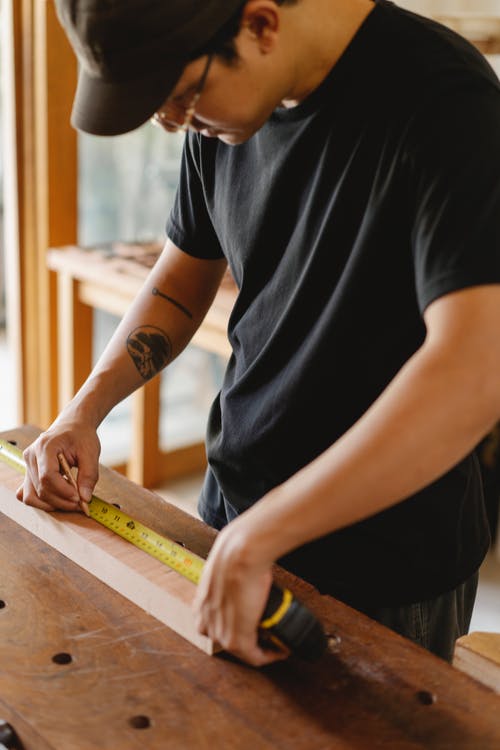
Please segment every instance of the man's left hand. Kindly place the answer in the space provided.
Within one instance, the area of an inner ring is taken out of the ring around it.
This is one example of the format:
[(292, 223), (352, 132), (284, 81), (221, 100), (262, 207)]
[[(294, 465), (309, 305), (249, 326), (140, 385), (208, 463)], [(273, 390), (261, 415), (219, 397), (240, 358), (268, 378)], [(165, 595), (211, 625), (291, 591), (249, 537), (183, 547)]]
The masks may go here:
[(255, 550), (247, 543), (240, 519), (236, 519), (220, 532), (205, 565), (194, 603), (198, 630), (218, 643), (223, 648), (250, 665), (258, 667), (284, 659), (289, 655), (281, 651), (267, 649), (259, 644), (258, 633), (258, 626), (268, 598), (272, 580), (271, 563), (256, 560)]

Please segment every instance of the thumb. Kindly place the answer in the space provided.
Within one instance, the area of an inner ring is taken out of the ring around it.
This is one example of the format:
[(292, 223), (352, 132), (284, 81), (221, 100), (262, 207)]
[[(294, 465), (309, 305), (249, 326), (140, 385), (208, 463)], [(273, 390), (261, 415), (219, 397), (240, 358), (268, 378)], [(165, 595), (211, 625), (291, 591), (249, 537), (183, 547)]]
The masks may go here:
[(96, 485), (84, 484), (79, 482), (78, 485), (79, 494), (81, 499), (82, 500), (88, 503), (91, 500), (93, 492), (93, 487)]
[(79, 468), (77, 481), (80, 498), (87, 503), (91, 500), (92, 494), (98, 477), (96, 469), (84, 465), (80, 468)]

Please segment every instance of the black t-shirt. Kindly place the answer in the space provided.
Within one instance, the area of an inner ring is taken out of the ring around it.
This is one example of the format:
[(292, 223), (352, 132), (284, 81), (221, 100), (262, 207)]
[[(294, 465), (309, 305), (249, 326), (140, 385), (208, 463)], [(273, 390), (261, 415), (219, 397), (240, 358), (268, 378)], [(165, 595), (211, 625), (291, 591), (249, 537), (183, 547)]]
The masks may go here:
[[(325, 450), (359, 419), (425, 339), (424, 310), (436, 297), (476, 284), (500, 283), (500, 83), (484, 59), (470, 44), (446, 28), (380, 0), (326, 79), (306, 100), (292, 109), (279, 108), (248, 142), (234, 147), (192, 133), (186, 140), (178, 195), (166, 231), (180, 249), (199, 258), (226, 257), (240, 291), (228, 326), (233, 351), (221, 390), (210, 411), (207, 438), (209, 469), (200, 501), (202, 518), (219, 528)], [(463, 581), (481, 564), (489, 542), (477, 462), (473, 454), (428, 488), (384, 512), (298, 549), (280, 562), (325, 591), (356, 605), (405, 603), (438, 595)]]

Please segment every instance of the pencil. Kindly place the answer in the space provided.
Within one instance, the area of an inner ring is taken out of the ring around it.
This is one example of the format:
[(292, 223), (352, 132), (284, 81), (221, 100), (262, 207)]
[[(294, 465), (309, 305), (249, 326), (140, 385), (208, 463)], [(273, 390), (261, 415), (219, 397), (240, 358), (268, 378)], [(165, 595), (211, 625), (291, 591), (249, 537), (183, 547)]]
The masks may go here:
[[(68, 463), (64, 454), (60, 452), (57, 456), (60, 466), (65, 475), (67, 479), (75, 489), (79, 495), (78, 486), (76, 481), (72, 473)], [(87, 517), (91, 515), (90, 514), (87, 502), (85, 501), (79, 496), (79, 501), (81, 507)]]

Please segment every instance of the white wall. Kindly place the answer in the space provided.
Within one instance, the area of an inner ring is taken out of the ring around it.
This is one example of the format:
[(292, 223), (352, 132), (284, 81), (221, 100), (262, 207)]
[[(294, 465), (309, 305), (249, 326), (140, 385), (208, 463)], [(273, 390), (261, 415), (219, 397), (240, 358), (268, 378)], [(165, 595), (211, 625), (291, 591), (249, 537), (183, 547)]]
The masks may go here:
[(481, 15), (488, 14), (500, 16), (500, 0), (395, 0), (396, 4), (411, 10), (425, 15), (440, 14), (452, 14), (455, 12), (463, 13), (463, 12)]

